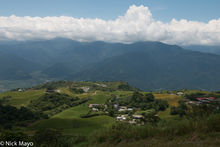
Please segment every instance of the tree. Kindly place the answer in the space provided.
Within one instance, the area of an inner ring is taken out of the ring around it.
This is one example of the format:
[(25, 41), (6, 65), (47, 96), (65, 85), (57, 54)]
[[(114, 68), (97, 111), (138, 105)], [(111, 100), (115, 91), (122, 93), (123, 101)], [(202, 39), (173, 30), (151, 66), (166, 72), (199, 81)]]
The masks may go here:
[(0, 138), (2, 139), (0, 140), (11, 141), (27, 141), (28, 139), (27, 135), (22, 132), (12, 131), (6, 130), (8, 131), (5, 131), (1, 132)]
[(171, 107), (171, 110), (170, 114), (173, 115), (179, 114), (180, 117), (184, 116), (185, 114), (186, 116), (186, 111), (188, 110), (187, 105), (186, 106), (185, 101), (181, 100), (177, 103), (179, 103), (178, 107)]
[(147, 93), (146, 95), (145, 93), (145, 97), (147, 101), (148, 102), (153, 102), (154, 100), (154, 95), (151, 93)]
[(178, 113), (178, 108), (174, 106), (173, 105), (170, 109), (170, 114), (173, 115), (177, 115)]
[(158, 99), (156, 100), (155, 101), (157, 107), (158, 105), (158, 110), (163, 111), (167, 108), (169, 107), (169, 105), (167, 101), (159, 99)]

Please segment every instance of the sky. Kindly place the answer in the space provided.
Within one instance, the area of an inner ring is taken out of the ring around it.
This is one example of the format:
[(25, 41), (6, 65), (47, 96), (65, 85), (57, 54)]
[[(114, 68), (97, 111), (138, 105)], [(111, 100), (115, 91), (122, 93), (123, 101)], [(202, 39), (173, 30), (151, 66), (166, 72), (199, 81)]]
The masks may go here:
[(94, 41), (98, 40), (110, 42), (120, 42), (127, 43), (139, 41), (160, 41), (165, 43), (183, 45), (192, 45), (196, 44), (203, 45), (220, 45), (220, 0), (107, 0), (25, 0), (0, 0), (0, 40), (17, 40), (40, 39), (51, 39), (57, 37), (63, 37), (81, 41)]

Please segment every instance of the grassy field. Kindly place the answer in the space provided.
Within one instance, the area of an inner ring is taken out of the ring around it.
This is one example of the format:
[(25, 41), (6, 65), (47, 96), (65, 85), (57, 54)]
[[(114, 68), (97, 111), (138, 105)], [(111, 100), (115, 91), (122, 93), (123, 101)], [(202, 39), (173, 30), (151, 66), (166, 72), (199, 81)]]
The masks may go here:
[(172, 106), (176, 106), (178, 105), (178, 101), (183, 98), (181, 97), (176, 95), (166, 94), (154, 94), (155, 98), (158, 99), (162, 99), (167, 101), (169, 105), (169, 109), (168, 107), (165, 111), (160, 111), (158, 112), (158, 116), (162, 119), (172, 119), (178, 116), (170, 115), (170, 107)]
[(30, 101), (38, 98), (44, 94), (45, 92), (45, 90), (43, 89), (41, 90), (29, 90), (22, 92), (15, 91), (11, 92), (0, 93), (0, 99), (4, 97), (9, 96), (11, 97), (7, 103), (9, 104), (17, 107), (26, 106), (30, 103)]
[[(82, 95), (91, 97), (92, 99), (86, 103), (75, 107), (70, 108), (59, 113), (50, 118), (50, 119), (39, 121), (33, 124), (28, 129), (33, 130), (45, 128), (52, 128), (60, 130), (65, 134), (71, 135), (75, 134), (79, 134), (88, 135), (95, 130), (110, 126), (114, 121), (115, 120), (111, 117), (107, 116), (97, 116), (89, 118), (81, 118), (80, 115), (85, 114), (88, 112), (90, 103), (96, 103), (103, 104), (110, 95), (109, 94), (104, 92), (99, 91), (94, 94), (95, 93), (82, 94)], [(68, 93), (68, 92), (62, 89), (61, 88), (62, 92)]]

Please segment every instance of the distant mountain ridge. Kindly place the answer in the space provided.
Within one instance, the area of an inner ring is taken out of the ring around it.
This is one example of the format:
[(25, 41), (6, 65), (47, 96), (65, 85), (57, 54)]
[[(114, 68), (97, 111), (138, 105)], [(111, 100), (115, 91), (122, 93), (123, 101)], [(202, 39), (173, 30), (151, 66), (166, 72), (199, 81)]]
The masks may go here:
[(52, 40), (45, 40), (8, 43), (0, 43), (0, 68), (2, 69), (0, 73), (0, 86), (1, 84), (1, 80), (8, 80), (12, 82), (15, 80), (23, 80), (42, 79), (39, 81), (58, 80), (72, 80), (83, 81), (87, 80), (92, 81), (126, 81), (140, 89), (147, 90), (170, 89), (179, 89), (184, 88), (191, 89), (220, 90), (220, 56), (213, 54), (187, 50), (175, 45), (170, 45), (159, 42), (137, 42), (132, 44), (108, 43), (99, 41), (93, 42), (79, 42), (62, 38), (57, 38)]
[(210, 53), (220, 55), (220, 46), (208, 46), (196, 45), (193, 45), (189, 46), (183, 46), (184, 49), (188, 49), (189, 50), (202, 52), (206, 53)]

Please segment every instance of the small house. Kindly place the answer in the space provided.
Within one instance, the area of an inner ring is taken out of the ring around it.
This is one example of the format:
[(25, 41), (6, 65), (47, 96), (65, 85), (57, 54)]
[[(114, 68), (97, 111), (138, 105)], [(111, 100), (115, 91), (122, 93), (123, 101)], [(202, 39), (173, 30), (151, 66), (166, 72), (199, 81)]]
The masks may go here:
[(132, 108), (128, 108), (127, 111), (133, 111), (133, 109)]
[(89, 104), (89, 108), (97, 107), (101, 106), (101, 104)]
[(100, 110), (96, 108), (92, 108), (92, 111), (96, 112)]
[(210, 101), (214, 101), (216, 99), (213, 97), (208, 97), (210, 98), (205, 98)]
[(133, 119), (128, 122), (131, 124), (136, 124), (136, 122), (137, 124), (136, 119)]
[(122, 112), (127, 111), (127, 107), (125, 106), (120, 106), (119, 110), (117, 111)]
[(120, 109), (127, 109), (127, 107), (125, 106), (120, 106)]
[(24, 90), (20, 88), (19, 90), (18, 88), (18, 92), (23, 92)]
[(135, 119), (141, 119), (145, 117), (142, 115), (133, 115), (131, 116)]
[(126, 119), (126, 115), (120, 115), (122, 116), (117, 116), (116, 119), (118, 121), (126, 121), (127, 117)]
[(177, 95), (180, 96), (184, 95), (184, 93), (182, 92), (177, 92)]

